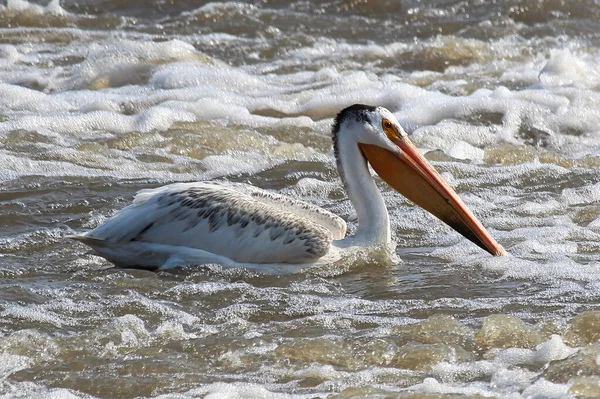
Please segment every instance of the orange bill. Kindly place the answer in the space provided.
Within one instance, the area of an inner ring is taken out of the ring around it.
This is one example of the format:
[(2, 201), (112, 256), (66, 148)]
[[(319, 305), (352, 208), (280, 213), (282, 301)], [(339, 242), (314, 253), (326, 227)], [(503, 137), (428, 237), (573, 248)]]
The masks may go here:
[(390, 186), (410, 200), (435, 216), (477, 245), (493, 255), (501, 256), (506, 254), (505, 250), (497, 243), (444, 179), (420, 153), (408, 138), (404, 137), (393, 140), (399, 148), (399, 153), (395, 153), (375, 145), (359, 143), (360, 149), (377, 174)]

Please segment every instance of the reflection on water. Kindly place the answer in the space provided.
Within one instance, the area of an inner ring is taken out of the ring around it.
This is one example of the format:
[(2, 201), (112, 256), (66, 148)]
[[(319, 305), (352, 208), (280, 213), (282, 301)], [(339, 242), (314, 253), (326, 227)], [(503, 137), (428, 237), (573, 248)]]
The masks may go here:
[[(291, 397), (497, 397), (592, 398), (600, 396), (598, 305), (600, 301), (600, 141), (599, 7), (596, 2), (510, 1), (496, 3), (448, 1), (283, 1), (206, 3), (193, 1), (139, 3), (116, 0), (42, 3), (12, 0), (0, 7), (0, 353), (1, 394), (25, 397)], [(351, 103), (380, 104), (393, 111), (418, 145), (512, 256), (492, 258), (382, 184), (381, 188), (390, 213), (398, 260), (357, 253), (353, 261), (279, 277), (246, 270), (223, 270), (215, 264), (157, 273), (117, 269), (63, 236), (91, 229), (131, 202), (136, 191), (175, 181), (219, 179), (249, 183), (315, 203), (343, 217), (354, 232), (357, 220), (336, 173), (329, 134), (333, 115)]]

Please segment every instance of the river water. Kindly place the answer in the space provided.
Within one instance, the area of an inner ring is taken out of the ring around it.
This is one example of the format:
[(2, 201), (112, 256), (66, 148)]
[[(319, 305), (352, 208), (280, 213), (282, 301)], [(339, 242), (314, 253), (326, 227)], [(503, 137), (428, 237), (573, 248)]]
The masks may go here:
[[(270, 0), (245, 2), (86, 0), (43, 3), (11, 0), (0, 5), (0, 391), (2, 397), (74, 398), (390, 398), (600, 398), (600, 79), (600, 5), (598, 1), (525, 0), (469, 1), (447, 0)], [(400, 260), (391, 263), (360, 255), (351, 262), (285, 276), (198, 266), (158, 273), (117, 269), (63, 236), (88, 231), (131, 202), (135, 191), (171, 182), (215, 179), (244, 182), (313, 202), (342, 216), (354, 231), (357, 217), (342, 189), (331, 150), (330, 128), (336, 112), (353, 103), (383, 105), (393, 111), (420, 148), (512, 256), (493, 258), (381, 183)]]

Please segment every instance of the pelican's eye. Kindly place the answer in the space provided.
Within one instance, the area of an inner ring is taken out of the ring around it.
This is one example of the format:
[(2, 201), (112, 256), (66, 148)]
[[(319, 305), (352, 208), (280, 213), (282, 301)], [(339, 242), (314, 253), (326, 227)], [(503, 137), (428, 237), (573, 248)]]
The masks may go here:
[(400, 139), (400, 135), (397, 129), (393, 123), (389, 120), (387, 119), (383, 119), (382, 123), (382, 127), (384, 132), (389, 139), (393, 141), (396, 140)]

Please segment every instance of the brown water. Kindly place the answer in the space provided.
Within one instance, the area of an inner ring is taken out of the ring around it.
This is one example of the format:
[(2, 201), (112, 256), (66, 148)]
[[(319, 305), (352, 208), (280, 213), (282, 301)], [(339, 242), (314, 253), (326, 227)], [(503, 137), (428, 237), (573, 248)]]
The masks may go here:
[[(355, 398), (360, 397), (459, 398), (600, 398), (600, 72), (600, 4), (596, 1), (405, 1), (367, 0), (219, 2), (179, 1), (130, 2), (116, 0), (40, 3), (12, 0), (0, 6), (0, 389), (1, 397), (90, 398), (199, 398)], [(384, 105), (395, 113), (420, 147), (512, 256), (494, 259), (382, 184), (401, 261), (390, 264), (365, 254), (350, 262), (284, 276), (200, 266), (157, 273), (117, 269), (63, 236), (88, 231), (131, 202), (136, 191), (176, 181), (215, 179), (245, 182), (310, 201), (341, 215), (354, 231), (357, 222), (335, 170), (329, 134), (333, 115), (346, 106), (357, 102)]]

